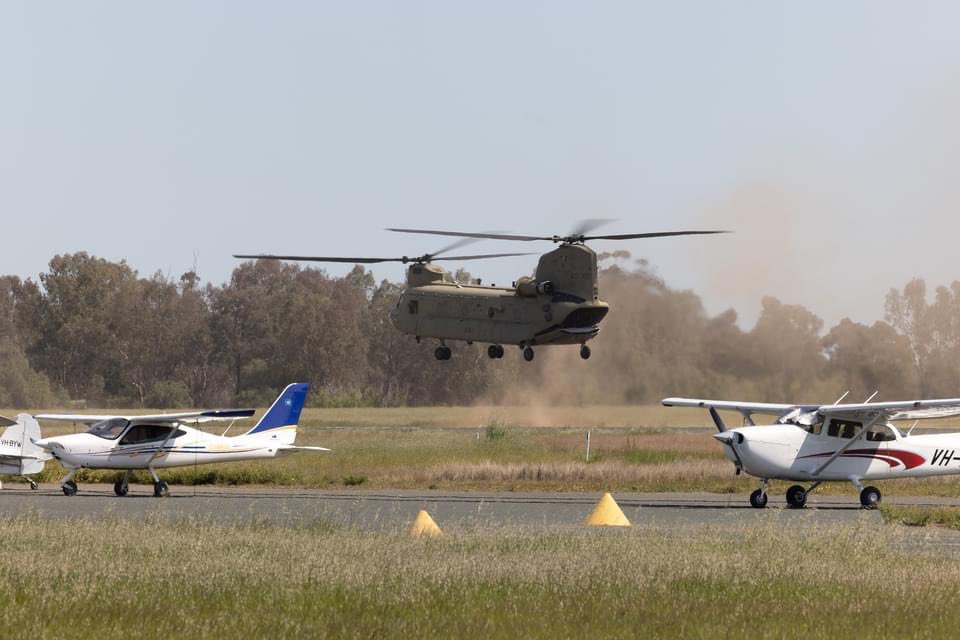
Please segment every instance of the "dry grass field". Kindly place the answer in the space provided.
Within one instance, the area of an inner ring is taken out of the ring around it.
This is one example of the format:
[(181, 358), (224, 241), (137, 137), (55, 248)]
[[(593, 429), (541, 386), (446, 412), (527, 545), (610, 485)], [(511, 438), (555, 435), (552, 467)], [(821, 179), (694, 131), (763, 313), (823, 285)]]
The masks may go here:
[[(403, 409), (309, 409), (304, 412), (297, 441), (301, 444), (326, 446), (334, 450), (327, 454), (300, 454), (277, 460), (192, 467), (163, 471), (163, 478), (174, 484), (271, 484), (328, 488), (347, 487), (530, 491), (708, 491), (722, 493), (749, 493), (757, 481), (744, 475), (737, 476), (711, 435), (713, 429), (705, 412), (698, 410), (673, 410), (660, 407), (580, 407), (547, 409), (524, 407), (432, 407)], [(901, 480), (880, 489), (891, 494), (960, 496), (960, 477), (923, 480)], [(117, 473), (92, 471), (81, 474), (81, 481), (114, 481)], [(45, 434), (66, 433), (82, 427), (69, 424), (44, 424)], [(55, 463), (49, 464), (41, 479), (51, 482), (63, 476), (62, 469)], [(852, 487), (833, 483), (820, 489), (829, 493), (853, 493)], [(585, 461), (586, 431), (591, 430), (591, 460)], [(787, 485), (774, 483), (772, 492), (782, 492)], [(238, 423), (230, 433), (240, 433), (246, 426)], [(738, 416), (728, 416), (728, 424), (739, 424)], [(146, 473), (137, 480), (147, 482)]]
[(713, 528), (681, 538), (643, 527), (623, 531), (587, 530), (538, 534), (512, 529), (450, 532), (440, 539), (412, 539), (402, 535), (341, 530), (322, 524), (304, 528), (226, 527), (203, 523), (50, 521), (27, 518), (0, 520), (0, 612), (4, 638), (126, 639), (267, 637), (278, 638), (329, 637), (356, 638), (458, 637), (463, 638), (659, 637), (828, 639), (952, 636), (960, 600), (960, 558), (897, 550), (911, 530), (893, 526), (855, 526), (794, 530), (774, 526)]

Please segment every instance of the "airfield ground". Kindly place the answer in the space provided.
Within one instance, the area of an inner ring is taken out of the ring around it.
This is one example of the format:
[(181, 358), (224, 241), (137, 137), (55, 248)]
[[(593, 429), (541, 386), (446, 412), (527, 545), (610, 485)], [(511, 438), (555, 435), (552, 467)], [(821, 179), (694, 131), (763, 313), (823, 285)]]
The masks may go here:
[[(755, 479), (737, 475), (716, 441), (709, 437), (713, 430), (704, 411), (647, 406), (554, 408), (524, 407), (444, 407), (376, 409), (308, 409), (303, 413), (297, 443), (333, 448), (330, 454), (301, 454), (277, 460), (192, 467), (162, 471), (162, 477), (172, 485), (259, 485), (335, 489), (371, 488), (382, 489), (498, 491), (541, 491), (698, 492), (745, 495), (755, 488)], [(960, 496), (960, 477), (876, 483), (886, 495)], [(79, 482), (114, 482), (117, 472), (82, 471)], [(817, 491), (827, 495), (856, 495), (848, 484), (828, 484)], [(83, 425), (43, 424), (45, 436), (69, 432)], [(59, 465), (51, 464), (39, 479), (53, 483), (64, 475)], [(788, 483), (772, 483), (772, 494), (783, 494)], [(926, 429), (950, 428), (948, 423), (925, 423)], [(726, 417), (731, 425), (741, 424), (739, 414)], [(590, 436), (590, 458), (586, 457), (587, 432)], [(139, 473), (135, 480), (147, 482), (147, 474)], [(230, 432), (239, 433), (243, 426), (237, 425)]]
[[(886, 482), (884, 512), (862, 512), (853, 491), (840, 484), (812, 496), (808, 510), (782, 509), (784, 485), (775, 485), (768, 510), (751, 510), (745, 500), (755, 481), (733, 473), (698, 413), (668, 413), (657, 407), (603, 410), (549, 417), (480, 409), (346, 410), (306, 412), (299, 443), (330, 446), (334, 453), (164, 471), (174, 496), (155, 500), (148, 485), (134, 486), (126, 499), (112, 496), (113, 472), (88, 472), (81, 480), (80, 495), (68, 499), (57, 490), (58, 468), (51, 464), (38, 491), (7, 481), (0, 495), (0, 607), (5, 638), (300, 637), (700, 637), (940, 637), (952, 633), (960, 596), (960, 484), (951, 480)], [(603, 490), (612, 490), (634, 526), (629, 529), (591, 529), (581, 524)], [(420, 507), (429, 510), (445, 532), (440, 539), (411, 539), (403, 532)], [(591, 430), (591, 462), (584, 461), (586, 431)]]

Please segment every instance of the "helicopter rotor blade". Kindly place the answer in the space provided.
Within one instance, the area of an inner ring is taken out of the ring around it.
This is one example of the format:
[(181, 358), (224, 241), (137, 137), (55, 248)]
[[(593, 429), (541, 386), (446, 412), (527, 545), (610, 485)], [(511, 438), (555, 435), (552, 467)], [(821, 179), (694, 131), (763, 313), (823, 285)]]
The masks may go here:
[(508, 234), (490, 233), (476, 233), (434, 230), (387, 228), (386, 230), (394, 232), (445, 236), (454, 237), (502, 240), (528, 241), (543, 240), (554, 240), (549, 236), (529, 236)]
[(628, 234), (599, 235), (591, 236), (583, 236), (578, 239), (583, 241), (604, 239), (605, 240), (621, 240), (643, 238), (654, 238), (693, 235), (705, 235), (730, 233), (730, 231), (722, 230), (698, 230), (696, 231), (678, 231), (656, 232)]
[(372, 264), (388, 262), (406, 262), (412, 260), (405, 258), (371, 258), (349, 257), (309, 256), (286, 256), (261, 254), (255, 255), (242, 255), (234, 254), (234, 258), (245, 259), (280, 260), (322, 262), (360, 264)]
[(498, 254), (485, 254), (475, 255), (434, 257), (431, 261), (438, 261), (471, 260), (506, 257), (520, 256), (533, 255), (530, 253), (502, 253)]

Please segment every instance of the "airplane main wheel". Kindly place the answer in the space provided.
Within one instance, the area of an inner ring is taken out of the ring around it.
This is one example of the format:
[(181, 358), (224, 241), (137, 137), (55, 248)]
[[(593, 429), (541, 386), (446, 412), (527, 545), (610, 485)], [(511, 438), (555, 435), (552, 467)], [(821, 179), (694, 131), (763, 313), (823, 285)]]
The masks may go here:
[(524, 348), (523, 352), (523, 356), (525, 360), (529, 362), (534, 359), (534, 350), (529, 346)]
[(580, 351), (580, 357), (585, 360), (589, 359), (591, 355), (591, 349), (586, 345), (582, 345)]
[(117, 496), (122, 497), (126, 496), (128, 493), (128, 485), (127, 485), (121, 481), (123, 480), (119, 480), (114, 483), (114, 491)]
[(31, 490), (37, 490), (39, 486), (37, 482), (31, 479), (28, 479)]
[(806, 490), (801, 485), (794, 485), (789, 488), (786, 493), (786, 498), (787, 502), (791, 507), (798, 508), (803, 508), (806, 502), (807, 494)]
[(161, 480), (161, 481), (154, 483), (154, 497), (169, 497), (169, 488), (166, 482)]
[(876, 509), (879, 505), (881, 501), (881, 492), (876, 487), (868, 486), (861, 491), (860, 496), (861, 505), (865, 509)]
[(77, 492), (77, 485), (72, 479), (62, 484), (62, 490), (65, 496), (74, 496)]
[(750, 495), (750, 503), (752, 507), (757, 508), (766, 508), (768, 499), (766, 493), (758, 489)]

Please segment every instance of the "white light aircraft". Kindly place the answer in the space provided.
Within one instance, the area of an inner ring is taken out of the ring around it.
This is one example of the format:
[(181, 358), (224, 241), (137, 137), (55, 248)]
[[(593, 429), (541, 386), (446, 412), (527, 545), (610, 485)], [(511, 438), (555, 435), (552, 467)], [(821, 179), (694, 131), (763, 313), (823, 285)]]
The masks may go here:
[[(812, 483), (807, 487), (795, 485), (787, 489), (786, 500), (791, 507), (803, 508), (810, 492), (826, 481), (850, 481), (859, 491), (863, 508), (877, 508), (882, 495), (876, 487), (862, 485), (865, 480), (951, 475), (960, 473), (960, 433), (910, 435), (916, 423), (903, 434), (892, 421), (938, 418), (960, 415), (960, 399), (948, 399), (852, 404), (800, 405), (675, 398), (662, 400), (664, 406), (699, 407), (708, 410), (719, 432), (712, 436), (723, 444), (725, 454), (734, 463), (738, 474), (741, 470), (760, 479), (760, 486), (749, 496), (752, 507), (762, 508), (767, 505), (766, 483), (771, 479)], [(717, 410), (739, 411), (748, 426), (729, 429)], [(771, 424), (760, 426), (753, 421), (753, 415), (777, 416)]]
[[(33, 440), (40, 437), (40, 427), (36, 420), (29, 414), (20, 414), (13, 420), (0, 416), (0, 426), (6, 427), (0, 437), (0, 475), (13, 475), (26, 476), (39, 473), (44, 469), (45, 461), (52, 457), (48, 452), (34, 444)], [(27, 478), (32, 489), (38, 488), (37, 482), (31, 478)]]
[(90, 425), (87, 432), (32, 440), (34, 445), (58, 460), (69, 471), (61, 485), (64, 495), (76, 495), (77, 486), (73, 479), (79, 469), (116, 469), (125, 471), (113, 486), (117, 496), (127, 496), (129, 479), (132, 469), (147, 469), (154, 483), (154, 497), (164, 497), (170, 493), (167, 484), (158, 477), (156, 469), (231, 461), (270, 458), (298, 451), (330, 451), (326, 448), (295, 446), (296, 430), (309, 386), (301, 382), (287, 386), (255, 426), (242, 435), (231, 436), (211, 434), (189, 426), (185, 423), (201, 423), (251, 417), (255, 410), (211, 410), (183, 413), (135, 416), (97, 416), (78, 414), (38, 414), (36, 419), (79, 422)]

